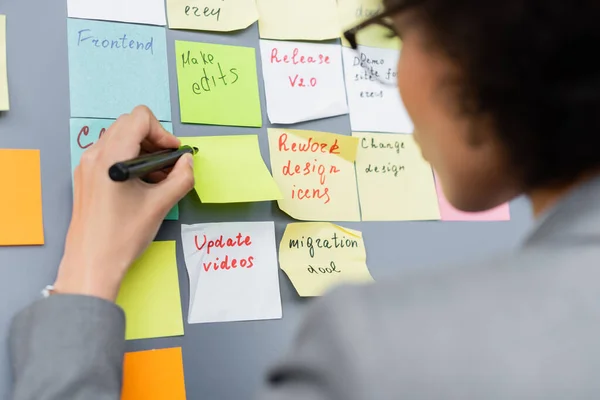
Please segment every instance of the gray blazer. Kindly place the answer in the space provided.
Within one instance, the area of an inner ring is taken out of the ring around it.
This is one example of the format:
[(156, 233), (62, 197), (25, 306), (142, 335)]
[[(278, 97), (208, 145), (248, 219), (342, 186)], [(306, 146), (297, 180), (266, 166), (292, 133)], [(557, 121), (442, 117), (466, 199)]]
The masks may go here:
[[(371, 286), (341, 289), (314, 303), (294, 345), (280, 363), (270, 371), (259, 399), (267, 400), (492, 399), (532, 399), (549, 400), (600, 399), (600, 178), (578, 189), (546, 216), (521, 249), (514, 255), (467, 267), (411, 276)], [(15, 379), (14, 400), (62, 400), (66, 399), (119, 400), (124, 346), (124, 315), (118, 307), (98, 299), (58, 295), (34, 304), (19, 314), (13, 322), (10, 338)]]

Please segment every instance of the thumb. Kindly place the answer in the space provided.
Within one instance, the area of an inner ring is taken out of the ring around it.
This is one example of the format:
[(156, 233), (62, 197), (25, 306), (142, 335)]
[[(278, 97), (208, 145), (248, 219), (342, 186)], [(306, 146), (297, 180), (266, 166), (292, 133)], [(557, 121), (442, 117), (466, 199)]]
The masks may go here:
[(193, 158), (191, 154), (185, 154), (179, 159), (165, 180), (155, 185), (153, 189), (156, 200), (160, 205), (167, 212), (189, 192), (193, 189), (194, 185)]

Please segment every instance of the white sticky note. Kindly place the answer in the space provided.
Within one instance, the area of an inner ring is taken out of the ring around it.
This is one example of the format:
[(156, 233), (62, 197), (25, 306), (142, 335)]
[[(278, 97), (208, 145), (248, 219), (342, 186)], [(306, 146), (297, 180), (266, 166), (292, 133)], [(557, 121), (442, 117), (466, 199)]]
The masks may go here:
[(274, 222), (237, 222), (233, 223), (217, 223), (190, 225), (182, 225), (182, 236), (185, 261), (190, 283), (190, 299), (188, 315), (188, 323), (201, 323), (277, 319), (282, 318), (282, 311), (274, 228)]
[(341, 52), (341, 46), (334, 44), (322, 44), (261, 40), (260, 43), (268, 113), (270, 122), (278, 124), (291, 124), (299, 122), (330, 117), (348, 113)]
[(343, 47), (344, 68), (352, 131), (386, 132), (395, 133), (412, 133), (414, 128), (413, 124), (405, 108), (398, 91), (397, 84), (397, 66), (401, 51), (395, 50), (367, 47), (360, 47), (358, 51)]
[(164, 0), (67, 0), (68, 12), (68, 17), (75, 18), (125, 22), (155, 25), (166, 25), (166, 13)]

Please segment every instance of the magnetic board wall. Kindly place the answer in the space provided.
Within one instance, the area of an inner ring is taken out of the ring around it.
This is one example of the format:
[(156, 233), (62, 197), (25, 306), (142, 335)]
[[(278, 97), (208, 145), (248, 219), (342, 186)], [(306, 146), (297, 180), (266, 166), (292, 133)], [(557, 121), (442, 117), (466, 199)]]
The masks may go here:
[[(32, 148), (41, 150), (44, 222), (46, 238), (45, 247), (0, 247), (0, 339), (5, 343), (11, 318), (14, 314), (39, 297), (40, 289), (53, 282), (62, 253), (63, 242), (70, 218), (72, 199), (69, 144), (69, 94), (66, 22), (66, 0), (0, 0), (0, 13), (8, 15), (7, 47), (11, 111), (0, 115), (0, 139), (2, 148)], [(257, 389), (268, 365), (278, 358), (292, 338), (309, 300), (301, 300), (285, 275), (280, 272), (281, 289), (284, 317), (280, 320), (233, 323), (186, 325), (184, 337), (127, 342), (128, 351), (182, 346), (188, 398), (217, 400), (248, 399)], [(468, 261), (515, 248), (531, 225), (529, 206), (525, 200), (516, 200), (511, 206), (512, 221), (487, 223), (447, 222), (424, 222), (340, 223), (344, 226), (362, 231), (365, 239), (370, 271), (377, 281), (406, 270), (459, 266)], [(242, 221), (275, 221), (278, 242), (291, 219), (279, 210), (275, 202), (238, 205), (203, 205), (199, 207), (188, 198), (180, 204), (181, 221), (166, 221), (156, 240), (176, 240), (182, 304), (186, 321), (188, 304), (188, 283), (181, 247), (180, 223)], [(257, 24), (248, 29), (234, 34), (218, 34), (167, 30), (174, 133), (179, 136), (259, 134), (263, 159), (269, 160), (266, 130), (269, 126), (264, 99), (261, 68), (258, 68), (264, 126), (258, 129), (180, 124), (175, 63), (174, 43), (176, 39), (248, 46), (259, 48)], [(318, 130), (351, 135), (348, 115), (330, 119), (299, 124), (290, 128)], [(7, 348), (4, 343), (0, 348), (0, 398), (8, 399), (11, 384)]]

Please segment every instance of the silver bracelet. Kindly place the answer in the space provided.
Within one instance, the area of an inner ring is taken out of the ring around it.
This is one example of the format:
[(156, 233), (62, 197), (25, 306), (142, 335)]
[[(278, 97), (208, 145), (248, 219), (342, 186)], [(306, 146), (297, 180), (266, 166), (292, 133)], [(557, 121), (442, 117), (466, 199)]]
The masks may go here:
[(55, 292), (54, 286), (50, 285), (48, 285), (43, 289), (41, 293), (44, 298), (47, 298)]

